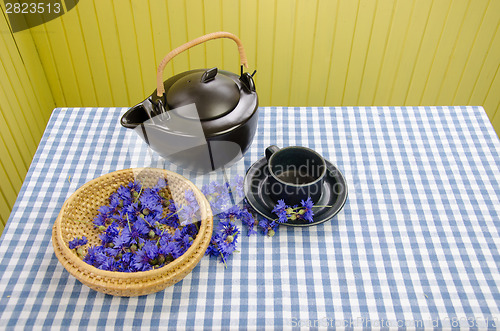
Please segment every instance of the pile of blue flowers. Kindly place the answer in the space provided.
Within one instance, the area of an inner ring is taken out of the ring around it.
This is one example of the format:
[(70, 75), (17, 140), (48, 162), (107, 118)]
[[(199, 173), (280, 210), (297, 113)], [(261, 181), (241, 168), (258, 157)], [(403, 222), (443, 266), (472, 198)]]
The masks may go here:
[(76, 238), (69, 243), (69, 249), (75, 249), (85, 262), (102, 270), (128, 272), (146, 271), (162, 267), (184, 254), (191, 245), (197, 235), (200, 223), (199, 207), (193, 192), (189, 190), (185, 192), (185, 198), (188, 203), (178, 209), (173, 201), (165, 179), (160, 179), (153, 188), (146, 188), (136, 181), (120, 187), (109, 197), (109, 204), (99, 208), (99, 212), (93, 221), (94, 227), (100, 231), (101, 245), (92, 246), (88, 248), (87, 254), (83, 256), (82, 246), (88, 243), (86, 238)]
[[(122, 186), (110, 196), (108, 205), (102, 206), (93, 222), (94, 227), (100, 231), (101, 245), (91, 246), (85, 255), (83, 248), (88, 242), (87, 237), (77, 238), (69, 242), (69, 248), (74, 250), (85, 262), (103, 270), (126, 272), (145, 271), (162, 267), (185, 253), (196, 237), (200, 224), (199, 206), (191, 189), (184, 193), (187, 204), (177, 207), (172, 199), (165, 179), (161, 179), (153, 188), (144, 188), (140, 182), (131, 182), (126, 186)], [(202, 187), (202, 191), (210, 204), (214, 218), (214, 232), (205, 254), (218, 259), (225, 264), (228, 257), (237, 251), (237, 242), (241, 232), (236, 223), (239, 222), (247, 228), (247, 235), (250, 236), (259, 232), (270, 237), (276, 234), (279, 224), (294, 220), (313, 221), (313, 203), (310, 198), (302, 201), (300, 206), (287, 206), (283, 200), (279, 200), (272, 211), (278, 217), (271, 220), (258, 216), (245, 201), (243, 187), (243, 178), (239, 175), (230, 183), (222, 183), (212, 182)]]

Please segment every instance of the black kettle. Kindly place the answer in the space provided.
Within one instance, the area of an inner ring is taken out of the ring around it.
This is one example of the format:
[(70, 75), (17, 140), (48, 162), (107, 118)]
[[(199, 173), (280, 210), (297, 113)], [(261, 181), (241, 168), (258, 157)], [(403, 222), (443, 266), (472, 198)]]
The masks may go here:
[[(121, 125), (136, 131), (153, 150), (172, 163), (191, 170), (206, 172), (218, 169), (238, 161), (248, 149), (256, 132), (258, 117), (258, 99), (253, 78), (255, 71), (251, 74), (243, 71), (243, 66), (248, 67), (245, 52), (241, 41), (233, 34), (226, 32), (216, 32), (195, 39), (169, 52), (160, 64), (157, 73), (157, 89), (144, 101), (127, 110), (121, 119)], [(178, 54), (192, 47), (209, 40), (219, 38), (229, 38), (235, 41), (238, 47), (241, 65), (240, 75), (216, 68), (192, 70), (175, 75), (163, 82), (163, 71), (167, 63)]]

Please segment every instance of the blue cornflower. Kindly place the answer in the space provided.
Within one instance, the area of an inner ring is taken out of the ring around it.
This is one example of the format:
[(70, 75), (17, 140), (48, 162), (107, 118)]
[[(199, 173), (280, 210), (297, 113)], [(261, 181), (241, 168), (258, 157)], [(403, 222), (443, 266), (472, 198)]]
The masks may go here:
[(244, 179), (242, 176), (238, 175), (233, 179), (232, 188), (233, 186), (233, 192), (234, 192), (241, 198), (243, 198), (245, 196), (243, 188)]
[(123, 207), (123, 201), (120, 196), (117, 192), (116, 192), (112, 194), (109, 199), (110, 203), (109, 205), (112, 209), (113, 207), (113, 211), (117, 211), (119, 208)]
[(160, 223), (163, 224), (167, 225), (174, 228), (178, 228), (180, 224), (179, 223), (179, 217), (177, 213), (178, 212), (170, 212), (172, 213), (168, 213), (166, 217), (159, 220)]
[(107, 227), (105, 231), (99, 234), (99, 238), (101, 239), (103, 245), (105, 245), (113, 242), (114, 238), (118, 235), (120, 230), (119, 229), (117, 223), (113, 223)]
[(306, 201), (303, 200), (301, 201), (302, 209), (299, 210), (298, 215), (299, 213), (299, 218), (301, 218), (308, 221), (309, 222), (313, 222), (313, 217), (314, 213), (313, 213), (312, 209), (314, 205), (310, 197), (308, 197)]
[[(97, 215), (93, 222), (100, 231), (101, 245), (89, 247), (87, 255), (82, 258), (87, 263), (103, 270), (124, 272), (143, 271), (162, 266), (181, 256), (192, 244), (198, 232), (198, 223), (179, 227), (179, 213), (185, 209), (181, 214), (193, 221), (198, 213), (199, 207), (194, 194), (191, 190), (185, 192), (187, 206), (181, 206), (178, 210), (172, 200), (166, 202), (164, 193), (159, 192), (166, 186), (166, 179), (160, 179), (154, 188), (143, 188), (139, 182), (132, 182), (125, 186), (121, 186), (109, 197), (109, 205), (100, 207)], [(86, 237), (73, 239), (69, 244), (73, 250), (87, 243)], [(174, 235), (168, 232), (164, 225), (170, 225), (176, 229)], [(166, 211), (166, 218), (162, 217)], [(164, 211), (164, 207), (169, 209)]]
[(272, 212), (276, 214), (278, 217), (277, 222), (280, 223), (284, 223), (288, 221), (288, 216), (287, 211), (289, 208), (285, 203), (283, 199), (280, 199), (273, 209)]
[(120, 186), (117, 190), (117, 192), (116, 192), (120, 198), (120, 199), (124, 201), (124, 205), (126, 205), (130, 204), (132, 200), (132, 196), (131, 192), (129, 188), (124, 186)]
[(114, 258), (115, 257), (104, 255), (103, 253), (102, 259), (99, 264), (98, 269), (110, 271), (114, 271), (115, 270), (116, 262)]
[(228, 256), (232, 254), (236, 249), (236, 245), (238, 236), (240, 232), (236, 225), (230, 220), (224, 220), (220, 221), (215, 232), (212, 237), (208, 248), (205, 254), (208, 255), (219, 257), (221, 258), (221, 262), (225, 262)]
[(142, 190), (142, 186), (140, 182), (138, 181), (131, 181), (127, 186), (128, 189), (133, 192), (140, 192)]
[(124, 239), (122, 239), (126, 241), (127, 245), (140, 244), (144, 243), (146, 241), (142, 237), (140, 233), (134, 228), (129, 229), (129, 227), (128, 226), (123, 228), (121, 235)]
[(97, 265), (96, 257), (96, 253), (97, 254), (103, 250), (103, 247), (101, 246), (92, 246), (87, 249), (87, 254), (84, 258), (83, 261), (87, 263), (88, 264), (95, 266)]
[(255, 226), (258, 225), (258, 221), (257, 221), (249, 210), (245, 208), (244, 210), (243, 208), (241, 215), (241, 219), (242, 223), (247, 225), (248, 229), (247, 237), (248, 236), (252, 236), (250, 235), (255, 234), (258, 232), (255, 230)]
[(273, 209), (272, 211), (273, 213), (277, 213), (282, 210), (284, 210), (288, 207), (285, 203), (283, 199), (280, 199)]
[(133, 226), (133, 230), (137, 231), (139, 234), (143, 236), (148, 235), (149, 231), (151, 230), (148, 224), (143, 219), (139, 218), (134, 224)]
[(240, 219), (242, 215), (243, 211), (242, 210), (239, 206), (235, 205), (233, 205), (227, 210), (219, 214), (219, 217), (222, 219), (232, 219), (232, 220), (236, 219)]
[(277, 222), (273, 221), (264, 218), (259, 221), (259, 225), (262, 229), (265, 235), (269, 236), (270, 237), (274, 236), (277, 230), (278, 224)]
[(152, 267), (150, 263), (150, 259), (146, 250), (142, 249), (137, 252), (132, 258), (132, 260), (131, 265), (135, 271), (147, 271), (151, 269), (152, 269)]
[(167, 180), (163, 177), (159, 178), (159, 179), (157, 183), (154, 187), (154, 189), (158, 189), (159, 190), (166, 187), (168, 185)]
[[(143, 214), (148, 215), (146, 214), (153, 213), (160, 213), (163, 211), (163, 207), (161, 203), (161, 198), (158, 194), (158, 189), (152, 189), (148, 188), (144, 190), (139, 199), (141, 203), (141, 207), (143, 208)], [(147, 208), (147, 212), (145, 211)]]
[(198, 213), (199, 209), (199, 206), (193, 191), (188, 189), (185, 193), (185, 198), (188, 204), (183, 205), (181, 209), (178, 210), (178, 215), (181, 225), (186, 225), (195, 222), (199, 221), (199, 217)]
[(197, 200), (193, 191), (191, 190), (186, 190), (184, 195), (188, 205), (196, 205), (197, 207), (198, 203)]
[(165, 245), (160, 247), (159, 252), (161, 254), (165, 256), (166, 257), (171, 256), (172, 259), (175, 259), (182, 255), (179, 245), (176, 241), (170, 241)]
[(74, 239), (68, 243), (70, 249), (75, 249), (81, 246), (86, 245), (88, 241), (86, 237), (84, 235), (82, 238), (78, 238), (78, 237)]

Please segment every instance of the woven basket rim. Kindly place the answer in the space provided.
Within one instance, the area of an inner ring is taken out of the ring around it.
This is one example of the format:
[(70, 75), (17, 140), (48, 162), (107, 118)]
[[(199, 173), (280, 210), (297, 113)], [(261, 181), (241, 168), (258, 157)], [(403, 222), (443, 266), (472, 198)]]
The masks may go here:
[[(210, 206), (204, 195), (193, 183), (183, 176), (177, 173), (165, 169), (144, 167), (142, 168), (131, 168), (114, 171), (100, 176), (89, 181), (77, 189), (64, 203), (53, 227), (53, 239), (59, 240), (59, 252), (67, 259), (79, 267), (104, 278), (125, 279), (130, 279), (139, 280), (156, 276), (167, 273), (173, 270), (192, 256), (194, 251), (198, 248), (209, 223), (213, 216)], [(186, 252), (182, 255), (163, 267), (147, 271), (129, 272), (125, 272), (102, 270), (88, 264), (78, 257), (67, 245), (62, 236), (61, 222), (66, 210), (68, 206), (79, 194), (90, 186), (106, 178), (118, 173), (137, 172), (145, 171), (145, 170), (162, 173), (167, 177), (172, 176), (177, 177), (187, 184), (193, 191), (197, 200), (201, 200), (200, 211), (201, 224), (196, 238)], [(53, 245), (57, 244), (53, 242)]]

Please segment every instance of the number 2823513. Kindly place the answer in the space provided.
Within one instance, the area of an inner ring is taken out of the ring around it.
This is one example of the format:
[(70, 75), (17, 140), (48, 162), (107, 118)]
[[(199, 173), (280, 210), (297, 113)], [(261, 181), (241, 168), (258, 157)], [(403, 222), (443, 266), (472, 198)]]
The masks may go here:
[(45, 3), (41, 2), (33, 3), (22, 3), (14, 2), (16, 3), (5, 2), (6, 9), (6, 13), (11, 14), (32, 14), (39, 13), (37, 14), (48, 13), (53, 13), (57, 14), (61, 12), (62, 8), (61, 3), (56, 2), (52, 3), (49, 2)]

